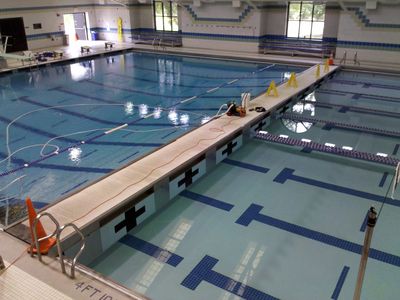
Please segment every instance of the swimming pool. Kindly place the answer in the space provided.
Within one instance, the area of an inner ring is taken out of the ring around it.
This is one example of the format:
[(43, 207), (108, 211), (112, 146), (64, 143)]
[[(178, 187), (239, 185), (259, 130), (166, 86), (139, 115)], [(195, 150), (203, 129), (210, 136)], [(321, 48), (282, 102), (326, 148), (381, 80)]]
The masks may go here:
[[(392, 167), (319, 153), (305, 148), (284, 146), (255, 139), (251, 139), (227, 158), (212, 171), (182, 192), (164, 209), (131, 230), (105, 252), (88, 265), (94, 269), (127, 287), (154, 299), (352, 299), (366, 226), (366, 214), (371, 205), (377, 208), (379, 216), (375, 230), (363, 288), (362, 299), (397, 299), (400, 291), (397, 280), (400, 275), (400, 241), (397, 237), (397, 229), (400, 224), (400, 192), (396, 191), (393, 199), (387, 198), (394, 172)], [(274, 116), (266, 130), (271, 133), (299, 139), (308, 139), (322, 144), (327, 143), (373, 154), (380, 153), (400, 159), (398, 130), (400, 126), (400, 98), (395, 93), (400, 87), (396, 77), (342, 71), (299, 102), (294, 102), (286, 112)], [(308, 122), (298, 120), (300, 116), (307, 117)]]
[[(108, 56), (70, 64), (49, 66), (28, 72), (20, 72), (0, 77), (1, 106), (0, 115), (0, 134), (2, 142), (0, 148), (0, 224), (7, 225), (16, 221), (25, 215), (22, 199), (30, 195), (36, 208), (41, 208), (86, 186), (116, 169), (121, 167), (172, 141), (181, 135), (199, 126), (217, 113), (222, 104), (232, 100), (239, 101), (242, 92), (250, 92), (254, 96), (263, 92), (272, 80), (280, 82), (291, 72), (300, 72), (305, 68), (282, 65), (228, 61), (133, 52), (121, 55)], [(109, 130), (128, 123), (127, 128), (108, 134), (104, 134)]]

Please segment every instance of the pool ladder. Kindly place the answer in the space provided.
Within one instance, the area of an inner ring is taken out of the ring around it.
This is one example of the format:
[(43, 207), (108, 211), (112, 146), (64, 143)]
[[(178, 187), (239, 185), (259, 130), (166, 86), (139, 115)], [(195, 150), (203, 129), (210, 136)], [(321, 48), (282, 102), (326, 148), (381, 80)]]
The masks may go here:
[[(353, 58), (353, 64), (356, 65), (360, 65), (360, 60), (358, 58), (358, 52), (356, 51)], [(342, 64), (346, 64), (347, 58), (347, 51), (344, 51), (342, 59), (341, 59), (339, 64), (342, 65)]]
[[(33, 226), (33, 235), (34, 245), (32, 242), (30, 249), (31, 256), (33, 257), (33, 248), (35, 244), (37, 251), (37, 255), (38, 259), (42, 262), (42, 255), (39, 250), (40, 248), (39, 243), (44, 240), (54, 237), (56, 238), (57, 251), (60, 261), (62, 272), (68, 276), (72, 279), (76, 278), (75, 277), (75, 269), (77, 260), (85, 248), (86, 243), (86, 239), (85, 237), (76, 225), (72, 223), (68, 223), (60, 227), (59, 222), (50, 213), (45, 212), (38, 214), (34, 221)], [(72, 260), (71, 265), (70, 274), (68, 275), (66, 270), (63, 251), (61, 244), (60, 238), (62, 233), (67, 227), (72, 227), (79, 235), (81, 239), (81, 246), (78, 252)], [(38, 239), (37, 234), (37, 225), (39, 221), (43, 216), (49, 217), (56, 226), (54, 232), (44, 237)]]

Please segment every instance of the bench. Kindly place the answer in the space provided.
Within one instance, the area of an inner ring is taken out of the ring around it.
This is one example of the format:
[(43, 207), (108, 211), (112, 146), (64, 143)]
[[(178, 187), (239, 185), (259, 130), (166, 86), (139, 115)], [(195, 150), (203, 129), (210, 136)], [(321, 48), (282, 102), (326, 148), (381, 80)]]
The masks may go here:
[(84, 54), (86, 51), (86, 54), (89, 54), (91, 49), (91, 47), (89, 46), (81, 46), (81, 54)]
[(110, 49), (111, 50), (115, 44), (116, 43), (110, 42), (105, 42), (105, 48), (106, 50)]
[(271, 53), (288, 54), (292, 56), (298, 55), (309, 56), (317, 56), (323, 58), (328, 57), (331, 53), (335, 52), (335, 47), (333, 44), (321, 41), (308, 41), (286, 40), (265, 40), (260, 43), (259, 47), (264, 54)]

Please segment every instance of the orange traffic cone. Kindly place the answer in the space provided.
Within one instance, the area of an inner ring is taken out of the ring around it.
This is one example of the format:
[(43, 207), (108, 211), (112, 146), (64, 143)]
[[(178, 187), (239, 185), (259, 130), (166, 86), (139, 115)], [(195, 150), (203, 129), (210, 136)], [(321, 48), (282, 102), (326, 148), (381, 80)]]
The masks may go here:
[(330, 65), (334, 65), (333, 51), (332, 53), (331, 51), (330, 56), (328, 60), (328, 64)]
[[(33, 226), (35, 218), (36, 218), (36, 212), (33, 206), (31, 199), (28, 197), (26, 199), (26, 203), (29, 219), (32, 242), (33, 245), (34, 243)], [(49, 252), (50, 248), (54, 246), (56, 243), (56, 239), (54, 238), (49, 238), (39, 242), (39, 250), (41, 254), (45, 255)], [(37, 238), (40, 239), (46, 236), (47, 236), (47, 234), (44, 229), (40, 221), (38, 221), (36, 226)], [(37, 254), (37, 250), (35, 246), (35, 244), (33, 248), (33, 253)], [(30, 248), (28, 248), (28, 252), (30, 252)]]

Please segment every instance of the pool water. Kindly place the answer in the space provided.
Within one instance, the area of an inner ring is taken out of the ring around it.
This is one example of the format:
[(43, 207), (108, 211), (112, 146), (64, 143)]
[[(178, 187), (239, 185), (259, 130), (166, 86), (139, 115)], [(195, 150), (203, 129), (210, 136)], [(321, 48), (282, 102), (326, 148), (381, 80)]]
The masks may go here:
[[(241, 93), (248, 92), (255, 96), (263, 92), (272, 80), (280, 82), (292, 72), (301, 72), (304, 68), (284, 65), (249, 63), (141, 53), (133, 53), (103, 57), (65, 65), (56, 65), (30, 71), (0, 76), (0, 224), (8, 225), (25, 216), (22, 198), (31, 197), (36, 208), (41, 208), (90, 184), (94, 181), (188, 132), (204, 123), (217, 113), (221, 105), (233, 100), (239, 103)], [(108, 134), (104, 132), (127, 123), (127, 128)]]
[[(366, 213), (372, 205), (379, 211), (363, 286), (362, 299), (398, 299), (400, 271), (400, 240), (396, 234), (400, 224), (400, 192), (396, 191), (392, 200), (388, 198), (394, 171), (391, 167), (271, 143), (252, 138), (209, 173), (175, 198), (166, 209), (157, 213), (131, 231), (94, 261), (90, 267), (120, 283), (153, 299), (313, 299), (352, 299), (354, 291), (366, 225)], [(316, 119), (360, 125), (397, 132), (400, 127), (400, 119), (386, 116), (400, 113), (400, 99), (397, 95), (398, 78), (342, 71), (306, 98), (308, 103), (293, 103), (290, 112)], [(345, 128), (326, 127), (326, 123), (316, 122), (302, 123), (276, 117), (265, 130), (275, 134), (284, 134), (298, 139), (305, 138), (321, 143), (332, 143), (375, 154), (379, 152), (400, 158), (399, 137)], [(349, 106), (369, 109), (364, 112), (349, 110)], [(383, 106), (382, 99), (392, 100)], [(336, 105), (328, 108), (325, 103)]]

